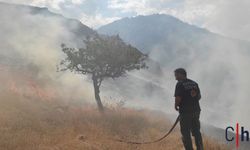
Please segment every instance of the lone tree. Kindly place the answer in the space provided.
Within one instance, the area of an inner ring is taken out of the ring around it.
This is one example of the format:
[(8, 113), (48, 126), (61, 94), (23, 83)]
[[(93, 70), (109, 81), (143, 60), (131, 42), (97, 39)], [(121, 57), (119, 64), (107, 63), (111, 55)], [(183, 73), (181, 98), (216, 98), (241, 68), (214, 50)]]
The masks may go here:
[(104, 111), (103, 105), (100, 96), (100, 88), (102, 81), (106, 78), (111, 78), (115, 79), (127, 73), (126, 72), (136, 69), (138, 70), (147, 67), (145, 63), (146, 55), (142, 53), (138, 50), (130, 45), (125, 44), (118, 35), (116, 36), (97, 36), (90, 38), (89, 36), (84, 42), (86, 47), (82, 48), (70, 48), (65, 46), (67, 45), (62, 44), (62, 51), (66, 54), (66, 58), (61, 61), (60, 65), (64, 67), (60, 70), (62, 71), (70, 70), (70, 71), (78, 73), (85, 75), (87, 74), (91, 76), (93, 81), (94, 91), (95, 95), (95, 99), (97, 103), (99, 111), (102, 112)]

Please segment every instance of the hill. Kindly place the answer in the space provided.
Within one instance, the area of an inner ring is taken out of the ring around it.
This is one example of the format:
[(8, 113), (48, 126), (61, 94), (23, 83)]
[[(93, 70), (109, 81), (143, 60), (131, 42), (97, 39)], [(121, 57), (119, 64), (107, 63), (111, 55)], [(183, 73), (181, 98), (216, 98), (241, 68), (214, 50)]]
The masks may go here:
[[(105, 116), (99, 114), (99, 113), (94, 106), (74, 100), (63, 100), (62, 98), (56, 97), (48, 101), (45, 98), (28, 95), (22, 95), (18, 94), (10, 88), (0, 91), (0, 129), (1, 133), (0, 140), (0, 148), (6, 150), (35, 150), (58, 150), (56, 149), (65, 150), (115, 150), (119, 149), (124, 150), (150, 150), (154, 149), (161, 150), (182, 150), (182, 145), (180, 135), (178, 129), (175, 129), (173, 133), (166, 139), (158, 143), (147, 145), (131, 145), (117, 142), (112, 140), (113, 138), (130, 139), (128, 140), (143, 141), (152, 140), (160, 136), (168, 130), (172, 124), (163, 114), (152, 112), (148, 110), (138, 110), (122, 107), (122, 105), (112, 104), (105, 104), (108, 110)], [(204, 141), (206, 149), (221, 150), (227, 150), (226, 146), (221, 145), (206, 137)]]
[[(105, 101), (106, 112), (104, 116), (100, 114), (95, 105), (89, 103), (87, 96), (78, 98), (76, 89), (72, 97), (67, 87), (57, 84), (53, 81), (42, 78), (32, 78), (18, 69), (5, 67), (1, 66), (0, 71), (0, 80), (1, 84), (0, 91), (0, 133), (0, 148), (6, 150), (52, 150), (79, 150), (115, 150), (119, 149), (124, 150), (150, 150), (154, 149), (163, 150), (167, 149), (172, 150), (181, 150), (182, 146), (180, 134), (178, 126), (168, 138), (158, 143), (147, 145), (131, 145), (114, 141), (112, 139), (119, 139), (141, 141), (146, 141), (153, 140), (163, 135), (171, 127), (172, 123), (164, 113), (157, 111), (127, 107), (123, 101)], [(226, 146), (217, 142), (205, 136), (204, 141), (206, 149), (219, 150), (228, 150)]]
[[(206, 29), (191, 25), (176, 18), (172, 16), (163, 14), (152, 14), (154, 15), (142, 16), (142, 15), (129, 18), (123, 18), (103, 26), (98, 29), (98, 32), (103, 34), (114, 35), (118, 34), (127, 42), (140, 49), (145, 53), (149, 54), (151, 58), (158, 62), (163, 66), (167, 67), (171, 64), (176, 62), (178, 57), (184, 60), (177, 64), (188, 66), (182, 63), (187, 62), (192, 62), (193, 57), (200, 57), (204, 56), (209, 57), (209, 54), (216, 51), (220, 51), (217, 46), (221, 44), (228, 44), (236, 46), (241, 50), (245, 50), (250, 47), (250, 43), (246, 41), (242, 41), (222, 36), (218, 34), (210, 32)], [(223, 45), (227, 48), (229, 48), (228, 45)]]

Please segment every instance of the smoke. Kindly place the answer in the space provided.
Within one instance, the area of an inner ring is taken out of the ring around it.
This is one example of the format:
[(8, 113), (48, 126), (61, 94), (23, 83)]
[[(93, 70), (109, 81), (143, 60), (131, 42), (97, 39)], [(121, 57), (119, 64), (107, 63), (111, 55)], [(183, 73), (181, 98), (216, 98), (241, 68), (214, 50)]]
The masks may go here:
[[(150, 106), (156, 109), (164, 111), (168, 113), (177, 113), (174, 109), (174, 99), (173, 95), (176, 82), (174, 78), (173, 72), (176, 68), (183, 67), (187, 69), (188, 77), (198, 82), (200, 86), (202, 94), (201, 104), (202, 110), (201, 118), (203, 122), (224, 128), (229, 125), (235, 124), (235, 122), (239, 122), (245, 126), (250, 127), (250, 122), (246, 114), (250, 114), (248, 101), (249, 93), (249, 73), (248, 66), (250, 65), (249, 56), (250, 54), (248, 50), (250, 46), (249, 42), (224, 37), (184, 23), (165, 15), (152, 15), (148, 16), (139, 16), (134, 18), (124, 19), (100, 28), (98, 32), (110, 34), (119, 34), (126, 41), (135, 45), (145, 51), (150, 52), (149, 57), (159, 63), (163, 70), (163, 75), (158, 76), (158, 72), (151, 74), (158, 79), (159, 86), (163, 92), (159, 92), (154, 83), (150, 89), (148, 85), (138, 85), (138, 82), (129, 82), (127, 87), (131, 88), (131, 92), (136, 98), (140, 94), (142, 95), (141, 99), (145, 99), (145, 101), (140, 101), (140, 105), (145, 106)], [(153, 78), (145, 76), (144, 74), (139, 74), (138, 77), (145, 78), (151, 82)], [(146, 23), (146, 26), (141, 25)]]
[[(168, 113), (176, 113), (173, 108), (173, 94), (176, 81), (173, 76), (173, 70), (179, 67), (185, 67), (188, 72), (188, 76), (199, 83), (202, 93), (202, 98), (201, 102), (202, 110), (202, 121), (221, 127), (233, 124), (238, 121), (243, 125), (250, 128), (250, 123), (247, 115), (250, 114), (248, 97), (250, 96), (249, 85), (250, 83), (248, 66), (250, 66), (248, 49), (250, 45), (246, 42), (227, 39), (220, 37), (204, 37), (199, 40), (199, 49), (188, 43), (175, 38), (174, 42), (179, 43), (178, 48), (166, 54), (166, 48), (162, 45), (156, 45), (150, 56), (156, 61), (169, 60), (162, 71), (158, 70), (150, 71), (151, 67), (148, 71), (131, 72), (126, 78), (120, 78), (115, 81), (111, 80), (106, 80), (102, 85), (101, 89), (103, 100), (110, 100), (110, 95), (116, 99), (129, 100), (128, 106), (137, 107), (151, 108), (164, 111)], [(38, 12), (33, 9), (16, 6), (9, 6), (3, 5), (0, 10), (0, 36), (1, 46), (0, 44), (1, 61), (2, 65), (14, 66), (17, 70), (16, 78), (21, 78), (20, 72), (26, 72), (26, 75), (31, 76), (38, 80), (45, 81), (44, 86), (52, 86), (58, 89), (59, 95), (65, 99), (71, 100), (75, 99), (95, 102), (94, 101), (92, 85), (87, 81), (88, 79), (80, 75), (76, 75), (69, 72), (60, 73), (56, 72), (56, 66), (64, 56), (61, 51), (60, 44), (65, 43), (73, 47), (82, 47), (82, 37), (76, 36), (72, 29), (74, 26), (77, 31), (77, 23), (69, 28), (62, 17), (46, 13), (46, 9), (39, 10)], [(158, 51), (160, 49), (165, 51)]]
[[(239, 122), (243, 125), (249, 128), (250, 126), (250, 121), (247, 114), (250, 114), (249, 105), (250, 104), (248, 100), (250, 89), (249, 91), (250, 80), (249, 78), (250, 72), (248, 68), (250, 64), (249, 58), (250, 54), (248, 51), (249, 43), (218, 36), (211, 37), (207, 36), (202, 37), (204, 38), (194, 41), (198, 45), (194, 46), (188, 42), (179, 41), (182, 39), (175, 39), (179, 45), (172, 50), (178, 52), (170, 56), (172, 61), (168, 61), (165, 67), (166, 77), (173, 77), (173, 70), (180, 67), (186, 68), (188, 73), (188, 77), (198, 82), (200, 86), (202, 94), (201, 104), (202, 110), (202, 121), (216, 126), (224, 128), (229, 125), (233, 125), (237, 122)], [(150, 54), (156, 60), (163, 60), (167, 54), (164, 49), (162, 51), (157, 48), (162, 46), (156, 45), (157, 49)], [(167, 91), (171, 95), (166, 99), (173, 99), (172, 95), (173, 95), (175, 84), (174, 78), (169, 78), (166, 80), (171, 81), (166, 86), (172, 89)]]
[[(0, 15), (1, 24), (0, 25), (1, 30), (0, 33), (2, 35), (0, 38), (3, 44), (1, 46), (1, 54), (4, 60), (0, 61), (1, 65), (16, 69), (15, 71), (11, 70), (9, 78), (9, 87), (7, 87), (15, 93), (22, 95), (26, 95), (28, 89), (32, 89), (33, 93), (37, 94), (38, 97), (43, 98), (44, 93), (54, 87), (53, 96), (52, 96), (62, 100), (69, 101), (74, 100), (79, 102), (82, 101), (95, 103), (94, 98), (94, 94), (91, 81), (88, 77), (81, 75), (77, 75), (70, 72), (58, 72), (56, 67), (65, 56), (62, 52), (60, 47), (63, 42), (70, 47), (83, 47), (82, 39), (89, 34), (94, 34), (95, 32), (85, 26), (79, 24), (75, 21), (67, 20), (61, 16), (50, 13), (44, 8), (36, 8), (17, 5), (1, 4)], [(143, 75), (139, 74), (136, 78), (130, 75), (124, 78), (121, 78), (115, 81), (111, 80), (106, 80), (101, 87), (101, 96), (105, 103), (111, 101), (128, 100), (135, 103), (138, 103), (137, 107), (145, 101), (150, 101), (149, 105), (144, 104), (151, 107), (156, 103), (150, 94), (154, 92), (150, 90), (159, 91), (154, 88), (154, 84), (151, 88), (151, 82), (145, 83), (145, 80), (137, 79)], [(134, 87), (130, 89), (128, 83)], [(19, 80), (26, 80), (20, 83)], [(142, 89), (139, 91), (135, 92), (137, 89)], [(131, 106), (129, 102), (127, 106)]]
[[(61, 50), (61, 44), (64, 43), (75, 47), (81, 45), (84, 36), (80, 37), (76, 36), (72, 31), (78, 29), (79, 23), (69, 20), (70, 24), (62, 16), (49, 13), (47, 9), (34, 8), (23, 6), (3, 4), (0, 4), (0, 36), (0, 42), (1, 40), (0, 51), (1, 59), (0, 61), (1, 65), (11, 69), (9, 78), (11, 85), (20, 86), (19, 89), (29, 86), (29, 79), (38, 83), (45, 88), (53, 87), (60, 98), (71, 100), (77, 99), (83, 101), (93, 100), (92, 88), (91, 86), (84, 77), (67, 72), (64, 73), (58, 72), (56, 67), (64, 56)], [(27, 80), (27, 82), (22, 82), (22, 87), (19, 85), (15, 85), (16, 81), (21, 79)], [(92, 30), (84, 26), (88, 32), (92, 32)]]
[[(0, 53), (4, 59), (0, 62), (2, 66), (8, 67), (14, 69), (9, 72), (9, 83), (6, 88), (19, 95), (26, 95), (30, 93), (40, 98), (49, 97), (56, 98), (69, 103), (72, 101), (78, 103), (82, 101), (86, 102), (95, 103), (92, 82), (87, 76), (77, 75), (71, 72), (58, 72), (56, 67), (65, 56), (61, 50), (61, 44), (64, 43), (71, 47), (82, 47), (84, 46), (82, 42), (85, 36), (96, 33), (85, 26), (77, 24), (80, 22), (70, 20), (58, 15), (50, 13), (46, 8), (27, 7), (18, 5), (0, 4), (0, 20), (2, 20), (0, 25), (1, 31), (0, 30), (2, 44)], [(145, 82), (149, 77), (144, 78), (143, 80), (137, 78), (144, 75), (139, 72), (135, 77), (131, 74), (126, 77), (122, 77), (115, 81), (111, 79), (104, 82), (101, 87), (101, 96), (104, 103), (115, 102), (122, 100), (134, 102), (132, 103), (126, 103), (130, 106), (139, 106), (151, 108), (155, 103), (153, 96), (159, 94), (151, 94), (158, 91), (152, 83), (152, 80)], [(54, 94), (48, 94), (51, 88)], [(142, 105), (147, 100), (149, 104)], [(31, 92), (26, 92), (31, 88)], [(161, 89), (160, 93), (164, 93)], [(141, 89), (136, 91), (136, 89)]]

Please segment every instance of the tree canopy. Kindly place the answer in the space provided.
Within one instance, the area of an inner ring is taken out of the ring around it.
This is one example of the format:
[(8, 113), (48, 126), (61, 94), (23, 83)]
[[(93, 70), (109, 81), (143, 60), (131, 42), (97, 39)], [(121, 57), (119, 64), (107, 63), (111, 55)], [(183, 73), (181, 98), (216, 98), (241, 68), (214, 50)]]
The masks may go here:
[(98, 36), (92, 37), (88, 37), (84, 40), (84, 44), (85, 44), (84, 48), (70, 48), (63, 44), (62, 45), (62, 51), (66, 54), (66, 58), (60, 62), (62, 67), (61, 71), (70, 70), (70, 71), (82, 74), (88, 74), (92, 76), (93, 84), (94, 82), (95, 93), (99, 98), (99, 88), (103, 79), (108, 78), (112, 78), (114, 79), (126, 74), (127, 71), (130, 71), (135, 69), (140, 70), (138, 69), (146, 68), (145, 60), (147, 56), (134, 47), (130, 45), (125, 43), (119, 36)]

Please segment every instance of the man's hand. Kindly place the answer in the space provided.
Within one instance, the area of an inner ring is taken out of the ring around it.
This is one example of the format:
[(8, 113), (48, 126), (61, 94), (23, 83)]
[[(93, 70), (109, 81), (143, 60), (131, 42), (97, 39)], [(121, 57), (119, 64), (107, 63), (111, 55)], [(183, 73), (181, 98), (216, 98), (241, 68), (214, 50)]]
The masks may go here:
[(179, 111), (179, 107), (178, 104), (177, 106), (175, 102), (175, 110), (178, 111)]
[(179, 111), (179, 107), (181, 102), (181, 97), (180, 96), (176, 96), (175, 99), (175, 107), (176, 111)]

